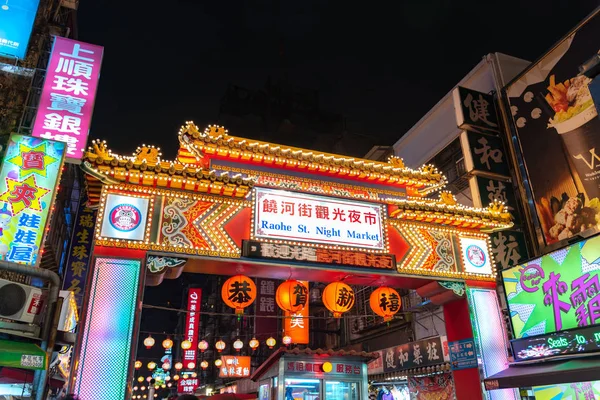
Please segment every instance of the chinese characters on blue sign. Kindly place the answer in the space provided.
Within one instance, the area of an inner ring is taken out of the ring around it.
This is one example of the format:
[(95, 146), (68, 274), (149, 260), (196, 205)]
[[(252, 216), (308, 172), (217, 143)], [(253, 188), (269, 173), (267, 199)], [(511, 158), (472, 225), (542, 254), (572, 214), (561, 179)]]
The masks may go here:
[(64, 289), (73, 292), (79, 311), (82, 307), (85, 284), (90, 260), (90, 255), (94, 234), (94, 229), (96, 217), (96, 211), (86, 207), (84, 201), (81, 201), (75, 225), (74, 235), (67, 263), (64, 282)]
[(452, 370), (458, 370), (470, 368), (475, 368), (478, 366), (476, 353), (473, 339), (466, 339), (464, 340), (455, 341), (449, 343), (451, 366)]

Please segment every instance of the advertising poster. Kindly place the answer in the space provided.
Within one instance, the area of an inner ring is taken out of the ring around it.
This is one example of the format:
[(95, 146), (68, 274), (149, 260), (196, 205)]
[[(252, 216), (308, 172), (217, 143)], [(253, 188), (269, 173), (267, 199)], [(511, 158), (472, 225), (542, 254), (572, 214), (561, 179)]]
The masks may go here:
[(600, 324), (600, 235), (589, 239), (572, 245), (502, 272), (506, 296), (515, 339)]
[(39, 3), (39, 0), (12, 0), (9, 2), (5, 0), (0, 8), (0, 54), (12, 56), (21, 59), (25, 58)]
[(43, 242), (44, 232), (52, 206), (55, 191), (62, 167), (65, 153), (65, 145), (61, 143), (19, 135), (12, 135), (10, 139), (0, 174), (0, 256), (7, 261), (33, 266), (38, 265), (39, 261), (39, 255)]
[(410, 397), (419, 400), (449, 400), (454, 399), (454, 389), (452, 375), (449, 373), (444, 373), (431, 376), (420, 376), (422, 377), (412, 376), (408, 377), (408, 384), (409, 390), (413, 397)]
[(534, 394), (536, 400), (565, 400), (570, 399), (574, 400), (579, 399), (585, 400), (590, 399), (596, 399), (600, 398), (600, 381), (594, 381), (592, 382), (583, 382), (569, 383), (557, 385), (543, 386), (533, 388)]
[(599, 53), (600, 17), (597, 11), (591, 18), (555, 47), (517, 79), (505, 88), (515, 129), (533, 193), (538, 218), (546, 247), (590, 229), (596, 229), (600, 219), (600, 120), (588, 87), (592, 79), (581, 72), (583, 65)]

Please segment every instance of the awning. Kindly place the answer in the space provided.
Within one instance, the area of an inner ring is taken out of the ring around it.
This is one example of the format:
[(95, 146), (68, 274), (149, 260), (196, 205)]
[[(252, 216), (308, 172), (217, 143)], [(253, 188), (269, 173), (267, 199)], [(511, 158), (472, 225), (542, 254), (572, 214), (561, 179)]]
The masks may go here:
[(485, 388), (488, 390), (549, 385), (564, 383), (592, 381), (600, 379), (600, 357), (593, 357), (542, 363), (521, 365), (513, 364), (507, 369), (489, 377), (484, 380)]
[[(29, 384), (33, 382), (33, 378), (34, 372), (21, 369), (7, 368), (0, 368), (0, 385)], [(51, 378), (49, 381), (49, 385), (53, 388), (60, 388), (64, 386), (65, 382), (57, 379)]]
[(47, 365), (46, 353), (38, 346), (32, 343), (11, 341), (7, 340), (0, 340), (0, 366), (1, 366), (25, 369), (40, 370), (46, 369)]

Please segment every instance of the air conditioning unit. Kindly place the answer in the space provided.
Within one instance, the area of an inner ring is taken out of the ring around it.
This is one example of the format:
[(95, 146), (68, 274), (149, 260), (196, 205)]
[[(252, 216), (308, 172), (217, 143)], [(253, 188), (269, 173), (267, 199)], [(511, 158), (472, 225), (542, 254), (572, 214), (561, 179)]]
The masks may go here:
[(31, 286), (25, 285), (2, 279), (0, 279), (0, 318), (27, 323), (36, 323), (42, 310), (44, 299), (44, 295), (41, 289)]

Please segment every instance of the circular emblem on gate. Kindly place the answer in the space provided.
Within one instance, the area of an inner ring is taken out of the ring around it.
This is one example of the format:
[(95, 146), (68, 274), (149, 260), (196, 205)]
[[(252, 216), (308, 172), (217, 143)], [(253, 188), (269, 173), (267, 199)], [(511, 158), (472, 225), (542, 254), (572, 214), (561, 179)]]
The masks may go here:
[(470, 264), (475, 267), (479, 268), (485, 265), (486, 261), (486, 256), (484, 251), (479, 246), (475, 245), (469, 245), (466, 250), (466, 257)]
[(117, 230), (123, 232), (129, 232), (134, 230), (140, 225), (141, 221), (141, 214), (140, 210), (136, 207), (130, 204), (121, 204), (114, 207), (110, 210), (109, 217), (109, 221), (112, 227)]

